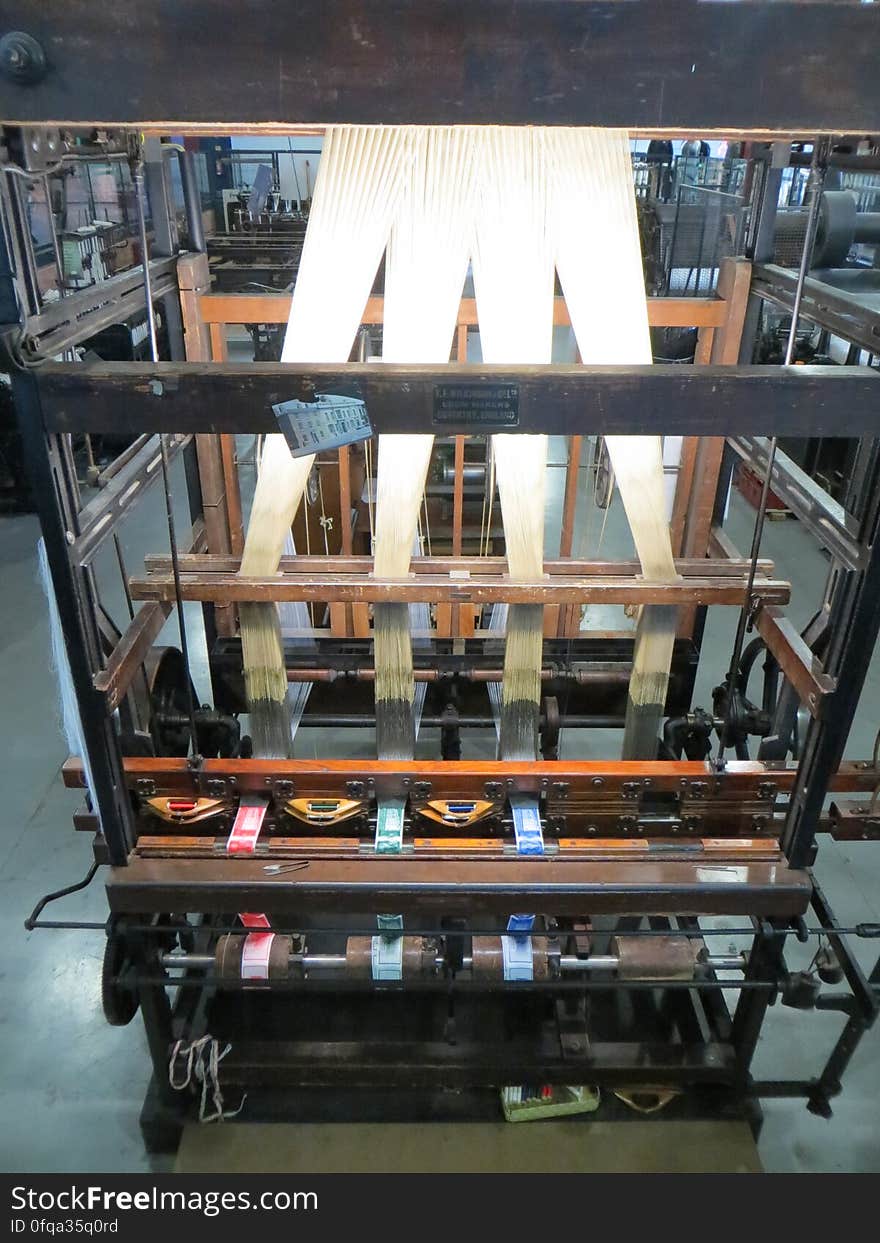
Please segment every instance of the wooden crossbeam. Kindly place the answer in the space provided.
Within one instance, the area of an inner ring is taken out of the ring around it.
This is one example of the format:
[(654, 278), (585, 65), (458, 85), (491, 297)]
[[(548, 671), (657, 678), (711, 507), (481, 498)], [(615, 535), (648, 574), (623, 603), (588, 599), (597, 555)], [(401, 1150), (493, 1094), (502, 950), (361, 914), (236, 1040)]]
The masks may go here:
[[(542, 604), (688, 604), (743, 605), (747, 596), (746, 576), (684, 577), (675, 582), (642, 580), (633, 575), (575, 578), (564, 574), (534, 581), (516, 580), (497, 575), (474, 575), (466, 580), (445, 575), (414, 575), (406, 579), (385, 579), (366, 574), (328, 574), (290, 573), (267, 577), (211, 573), (181, 573), (180, 578), (181, 599), (223, 604), (233, 602), (278, 602), (298, 600), (325, 602), (444, 602), (479, 605), (497, 602)], [(129, 580), (133, 599), (174, 601), (175, 585), (172, 574), (154, 574)], [(765, 604), (784, 604), (790, 599), (790, 584), (767, 578), (755, 588)]]
[[(207, 324), (287, 323), (291, 304), (291, 295), (286, 293), (273, 294), (211, 293), (200, 296), (199, 307), (202, 321)], [(649, 324), (656, 327), (721, 327), (726, 323), (728, 308), (724, 299), (689, 297), (647, 298)], [(378, 325), (384, 322), (384, 297), (372, 296), (367, 300), (361, 322), (368, 325)], [(475, 298), (462, 298), (456, 323), (463, 328), (477, 327), (479, 323)], [(558, 296), (554, 301), (553, 323), (557, 326), (569, 326), (570, 320), (564, 299)]]

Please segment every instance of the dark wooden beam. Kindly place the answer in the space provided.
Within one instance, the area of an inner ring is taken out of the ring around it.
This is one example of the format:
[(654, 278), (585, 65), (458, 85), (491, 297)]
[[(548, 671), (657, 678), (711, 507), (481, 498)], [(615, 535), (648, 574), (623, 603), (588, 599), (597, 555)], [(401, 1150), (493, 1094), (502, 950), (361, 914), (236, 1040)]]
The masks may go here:
[(768, 650), (776, 660), (785, 676), (793, 686), (813, 717), (820, 717), (825, 696), (833, 693), (836, 687), (835, 679), (826, 674), (822, 664), (789, 619), (772, 605), (758, 610), (755, 621), (756, 630), (766, 643)]
[[(747, 598), (747, 576), (685, 577), (673, 582), (645, 580), (634, 576), (586, 577), (580, 580), (566, 575), (534, 581), (516, 580), (497, 575), (461, 579), (443, 575), (414, 575), (405, 579), (382, 579), (368, 573), (343, 575), (296, 573), (261, 577), (211, 573), (180, 573), (181, 599), (216, 603), (307, 601), (324, 602), (382, 602), (395, 601), (484, 605), (495, 602), (549, 605), (594, 603), (599, 604), (743, 605)], [(132, 599), (173, 602), (176, 594), (173, 574), (155, 574), (128, 580)], [(762, 580), (755, 583), (755, 591), (766, 604), (785, 604), (790, 598), (790, 584), (775, 580)]]
[[(765, 787), (768, 801), (791, 790), (797, 775), (797, 766), (758, 761), (728, 761), (720, 772), (708, 762), (685, 761), (441, 761), (205, 759), (196, 771), (185, 758), (157, 757), (125, 757), (123, 763), (126, 785), (136, 791), (139, 782), (151, 780), (159, 794), (195, 793), (207, 779), (233, 779), (236, 793), (271, 793), (278, 782), (312, 798), (344, 797), (351, 780), (374, 789), (376, 798), (408, 797), (415, 782), (430, 782), (432, 798), (472, 797), (488, 782), (529, 795), (554, 790), (544, 782), (567, 784), (565, 799), (615, 797), (627, 785), (650, 778), (653, 792), (689, 792), (696, 783), (701, 798), (749, 799), (757, 797), (758, 787)], [(876, 772), (871, 761), (844, 761), (832, 777), (828, 790), (841, 793), (872, 793), (876, 784)], [(66, 788), (85, 788), (85, 776), (81, 760), (73, 757), (63, 764), (62, 775)]]
[[(880, 402), (880, 377), (870, 368), (795, 366), (789, 368), (665, 365), (633, 367), (448, 365), (444, 366), (401, 366), (381, 363), (307, 366), (274, 364), (89, 363), (44, 365), (37, 374), (48, 431), (132, 434), (161, 431), (183, 433), (264, 433), (278, 430), (271, 406), (290, 399), (313, 400), (316, 392), (354, 395), (364, 400), (375, 432), (438, 432), (446, 435), (509, 431), (556, 434), (780, 435), (800, 437), (876, 435)], [(504, 417), (488, 414), (485, 407), (501, 398), (509, 412)], [(450, 393), (460, 398), (453, 412)]]
[(128, 866), (111, 869), (106, 886), (111, 910), (115, 912), (260, 910), (283, 917), (291, 912), (426, 913), (508, 914), (511, 909), (537, 910), (560, 915), (591, 913), (657, 914), (661, 913), (798, 915), (806, 910), (812, 889), (809, 874), (791, 870), (784, 861), (738, 864), (733, 868), (708, 868), (698, 862), (600, 863), (552, 858), (470, 862), (422, 861), (406, 856), (373, 855), (354, 860), (312, 859), (305, 870), (276, 877), (268, 876), (262, 859), (130, 859)]
[[(309, 555), (281, 556), (278, 570), (283, 573), (364, 574), (372, 573), (374, 562), (371, 556)], [(411, 573), (433, 575), (465, 571), (481, 576), (506, 575), (508, 571), (506, 557), (412, 557), (410, 568)], [(545, 575), (579, 577), (635, 576), (642, 574), (638, 561), (604, 559), (584, 560), (563, 558), (545, 560), (543, 567)], [(700, 578), (726, 576), (745, 579), (751, 562), (737, 555), (733, 560), (724, 557), (702, 558), (676, 558), (675, 563), (676, 572), (682, 576)], [(233, 555), (184, 553), (178, 556), (179, 568), (186, 573), (238, 574), (242, 559)], [(146, 554), (144, 562), (148, 574), (170, 573), (172, 568), (170, 554)], [(756, 564), (758, 583), (772, 574), (775, 564), (769, 559), (759, 559)]]
[(36, 83), (0, 78), (0, 116), (11, 122), (133, 125), (173, 132), (293, 129), (297, 123), (464, 123), (606, 125), (702, 134), (708, 131), (873, 132), (880, 113), (880, 76), (876, 71), (877, 18), (873, 6), (845, 3), (746, 0), (736, 4), (673, 0), (516, 0), (302, 0), (293, 7), (270, 0), (196, 0), (154, 8), (132, 0), (100, 5), (91, 0), (17, 0), (3, 26), (35, 36), (46, 55), (46, 74)]
[[(696, 851), (707, 865), (735, 865), (742, 863), (779, 861), (780, 857), (778, 842), (774, 838), (746, 839), (714, 837), (682, 840), (666, 836), (661, 832), (651, 836), (651, 825), (642, 825), (649, 836), (595, 838), (586, 836), (586, 827), (581, 835), (554, 839), (557, 855), (565, 859), (581, 859), (593, 862), (626, 862), (656, 858), (660, 838), (664, 862), (692, 862)], [(187, 835), (168, 824), (164, 835), (139, 833), (136, 850), (138, 858), (215, 858), (224, 854), (228, 832), (219, 836), (207, 825), (204, 833)], [(510, 845), (499, 837), (487, 838), (424, 836), (417, 833), (405, 839), (418, 858), (463, 861), (502, 860), (510, 856)], [(271, 861), (302, 858), (356, 858), (363, 853), (362, 843), (370, 834), (365, 831), (361, 836), (342, 836), (283, 837), (274, 833), (266, 842), (266, 855)], [(426, 825), (422, 820), (419, 833), (425, 833)], [(149, 825), (163, 827), (155, 818)]]
[(137, 670), (143, 663), (170, 613), (170, 603), (153, 601), (147, 604), (137, 612), (111, 654), (105, 669), (96, 675), (94, 680), (96, 689), (106, 696), (108, 712), (113, 712), (119, 707)]

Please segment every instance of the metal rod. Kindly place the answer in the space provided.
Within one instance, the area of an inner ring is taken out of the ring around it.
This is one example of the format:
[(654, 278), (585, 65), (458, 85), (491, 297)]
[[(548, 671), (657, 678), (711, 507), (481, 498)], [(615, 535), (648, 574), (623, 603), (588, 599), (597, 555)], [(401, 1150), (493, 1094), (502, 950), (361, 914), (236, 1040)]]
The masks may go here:
[[(743, 938), (755, 936), (754, 928), (738, 927), (714, 927), (710, 929), (695, 928), (649, 929), (613, 929), (613, 935), (617, 938), (629, 936), (650, 937), (683, 937), (701, 939), (708, 935)], [(814, 927), (782, 928), (774, 931), (774, 936), (785, 937), (795, 935), (801, 938), (824, 937), (833, 932), (837, 937), (850, 936), (867, 939), (880, 939), (880, 923), (865, 923), (849, 927), (831, 925)], [(34, 923), (33, 928), (57, 930), (107, 931), (108, 921), (39, 921)], [(126, 925), (126, 932), (156, 936), (167, 936), (168, 926), (143, 923)], [(450, 936), (448, 928), (406, 928), (405, 935), (434, 936)], [(334, 927), (322, 927), (316, 930), (323, 935), (354, 935), (358, 929)], [(568, 936), (568, 930), (547, 930), (533, 929), (529, 935), (541, 937)], [(215, 925), (211, 927), (214, 934), (241, 933), (241, 925)], [(487, 929), (469, 928), (463, 935), (501, 935), (503, 929), (493, 928)], [(273, 932), (285, 935), (300, 935), (308, 929), (283, 927), (272, 928)], [(364, 936), (375, 932), (374, 927), (359, 930)]]
[(66, 282), (62, 252), (58, 240), (51, 200), (51, 194), (48, 174), (44, 173), (40, 179), (44, 194), (49, 228), (54, 258), (59, 280), (59, 297), (64, 299), (66, 291)]
[[(301, 719), (300, 728), (373, 728), (376, 722), (375, 714), (312, 714), (305, 712)], [(441, 716), (423, 716), (420, 723), (422, 728), (431, 729), (454, 727), (462, 729), (486, 729), (495, 727), (493, 718), (488, 713), (484, 716), (471, 715), (447, 719)], [(603, 715), (566, 715), (559, 718), (559, 726), (571, 728), (614, 729), (623, 728), (624, 715)], [(539, 720), (542, 726), (546, 719), (543, 715)]]
[[(621, 668), (598, 670), (566, 669), (543, 669), (540, 676), (542, 681), (571, 681), (581, 686), (594, 685), (627, 685), (631, 677), (631, 664)], [(338, 680), (351, 679), (360, 682), (375, 682), (375, 669), (367, 667), (349, 668), (325, 667), (295, 667), (286, 669), (287, 682), (314, 682), (318, 681), (332, 683)], [(446, 671), (436, 669), (416, 668), (413, 674), (414, 682), (450, 682), (456, 679), (477, 683), (500, 682), (503, 676), (502, 669), (463, 668)]]
[(193, 252), (206, 253), (206, 246), (201, 209), (201, 199), (195, 166), (194, 156), (191, 151), (178, 149), (177, 151), (186, 216), (189, 247)]
[(152, 284), (149, 263), (149, 256), (144, 205), (145, 185), (144, 164), (141, 156), (136, 162), (133, 173), (143, 276), (143, 282), (146, 304), (146, 314), (150, 345), (151, 359), (153, 363), (159, 363), (159, 352), (152, 292)]
[[(185, 677), (192, 752), (193, 758), (198, 757), (198, 740), (195, 715), (195, 707), (180, 577), (179, 555), (170, 484), (170, 466), (166, 434), (161, 432), (159, 436), (164, 493), (181, 649)], [(151, 360), (155, 365), (160, 361), (154, 309), (144, 206), (145, 181), (143, 156), (135, 162), (134, 179), (147, 320), (149, 335)]]
[[(619, 960), (618, 955), (591, 955), (585, 958), (566, 955), (559, 957), (560, 971), (575, 973), (618, 970)], [(160, 960), (163, 968), (179, 970), (209, 970), (216, 964), (214, 954), (180, 953), (161, 954)], [(288, 957), (289, 963), (299, 966), (308, 971), (317, 969), (344, 970), (347, 965), (346, 955), (294, 953)], [(698, 961), (697, 966), (709, 970), (744, 970), (745, 960), (743, 954), (731, 955), (708, 956)], [(466, 971), (472, 970), (473, 958), (466, 955), (462, 961), (462, 968)], [(439, 970), (446, 966), (446, 958), (441, 955), (435, 958), (435, 967)], [(241, 938), (245, 937), (247, 933), (241, 932)]]
[(134, 619), (134, 612), (133, 603), (128, 583), (128, 578), (120, 539), (117, 531), (113, 531), (113, 539), (117, 562), (126, 599), (128, 613), (130, 620)]
[[(49, 923), (39, 923), (39, 915), (48, 904), (82, 890), (89, 886), (97, 872), (99, 864), (95, 860), (90, 867), (82, 880), (56, 891), (51, 892), (42, 897), (24, 923), (26, 930), (31, 931), (36, 927), (49, 926)], [(101, 928), (106, 927), (102, 923)]]
[[(606, 955), (590, 955), (586, 958), (564, 955), (560, 957), (560, 970), (564, 972), (584, 972), (605, 970), (618, 971), (619, 961), (618, 955)], [(742, 954), (726, 955), (707, 956), (698, 960), (695, 966), (709, 970), (744, 970), (745, 960)], [(705, 930), (705, 935), (713, 935), (710, 930)]]
[[(668, 979), (634, 980), (551, 979), (506, 981), (502, 979), (476, 981), (458, 974), (453, 977), (425, 977), (402, 980), (375, 981), (368, 977), (361, 979), (346, 976), (320, 980), (309, 979), (265, 980), (245, 981), (245, 984), (278, 992), (314, 991), (331, 993), (376, 990), (391, 992), (420, 992), (446, 994), (452, 991), (477, 994), (506, 991), (537, 992), (574, 992), (612, 990), (618, 991), (697, 990), (708, 992), (738, 991), (743, 992), (777, 992), (779, 985), (778, 979), (762, 981), (756, 979), (724, 980), (702, 977), (686, 980)], [(186, 976), (156, 975), (138, 975), (138, 985), (146, 987), (191, 988), (194, 982)], [(215, 975), (205, 975), (198, 983), (207, 988), (224, 988), (242, 981), (227, 981)], [(130, 983), (127, 977), (113, 977), (110, 983)]]
[[(739, 616), (728, 674), (728, 709), (725, 722), (720, 732), (716, 769), (723, 768), (734, 708), (736, 683), (745, 638), (751, 619), (753, 604), (753, 593), (778, 440), (775, 434), (769, 441), (765, 474), (753, 531), (746, 594)], [(813, 191), (809, 206), (807, 223), (801, 255), (783, 366), (790, 366), (793, 359), (799, 314), (805, 283), (811, 260), (819, 217), (819, 207), (827, 164), (828, 140), (817, 137), (814, 141), (810, 172)]]
[[(42, 297), (37, 278), (37, 264), (32, 234), (30, 229), (27, 187), (22, 177), (15, 176), (9, 184), (9, 192), (11, 203), (11, 225), (22, 251), (22, 268), (19, 274), (22, 280), (28, 298), (30, 315), (38, 315), (42, 309)], [(14, 170), (18, 172), (15, 165), (7, 164), (3, 166), (4, 171)], [(38, 177), (23, 173), (23, 177), (35, 181)]]
[(123, 469), (147, 444), (152, 438), (151, 434), (145, 433), (138, 436), (99, 473), (96, 481), (99, 488), (103, 487)]

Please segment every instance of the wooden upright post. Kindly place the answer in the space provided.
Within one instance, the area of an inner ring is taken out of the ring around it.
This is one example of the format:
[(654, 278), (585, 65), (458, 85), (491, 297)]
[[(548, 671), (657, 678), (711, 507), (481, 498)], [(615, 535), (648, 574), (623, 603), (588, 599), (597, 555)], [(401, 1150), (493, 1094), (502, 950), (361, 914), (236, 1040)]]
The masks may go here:
[(751, 262), (744, 258), (725, 258), (720, 265), (717, 292), (726, 305), (725, 322), (715, 329), (709, 361), (715, 365), (737, 365), (751, 282)]
[(207, 254), (187, 253), (178, 258), (177, 269), (178, 283), (183, 325), (185, 353), (186, 361), (208, 361), (211, 357), (209, 329), (201, 314), (201, 298), (210, 288), (210, 275)]
[[(724, 445), (724, 437), (691, 438), (684, 439), (671, 525), (674, 555), (685, 557), (700, 557), (708, 555), (714, 509)], [(724, 322), (711, 330), (711, 342), (708, 357), (698, 360), (717, 365), (735, 365), (738, 361), (751, 277), (751, 262), (742, 258), (725, 258), (720, 265), (717, 292), (727, 308)], [(680, 611), (679, 636), (692, 635), (696, 608), (689, 606)]]

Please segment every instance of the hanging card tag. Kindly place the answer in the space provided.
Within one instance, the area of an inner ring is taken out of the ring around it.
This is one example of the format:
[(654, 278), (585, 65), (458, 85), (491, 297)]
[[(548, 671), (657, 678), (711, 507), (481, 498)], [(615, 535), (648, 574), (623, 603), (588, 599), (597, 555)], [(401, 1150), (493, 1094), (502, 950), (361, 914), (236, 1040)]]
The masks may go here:
[(504, 979), (508, 981), (529, 981), (533, 979), (533, 961), (532, 940), (530, 936), (501, 936)]
[(403, 845), (405, 800), (393, 799), (378, 803), (377, 822), (375, 840), (375, 849), (377, 853), (400, 853)]
[(402, 980), (403, 924), (403, 915), (377, 915), (377, 923), (381, 934), (373, 937), (371, 944), (371, 963), (373, 980)]
[(256, 930), (263, 929), (269, 929), (271, 925), (267, 915), (260, 913), (239, 913), (238, 917), (243, 925), (247, 928)]
[(226, 852), (231, 855), (240, 854), (254, 854), (268, 807), (267, 801), (258, 797), (244, 795), (242, 799), (226, 844)]
[(513, 820), (517, 854), (544, 854), (544, 844), (538, 803), (536, 799), (512, 793), (509, 797)]
[(314, 402), (305, 402), (294, 399), (272, 406), (280, 430), (284, 436), (293, 457), (304, 456), (371, 438), (373, 432), (364, 402), (360, 398), (327, 394), (317, 394)]

